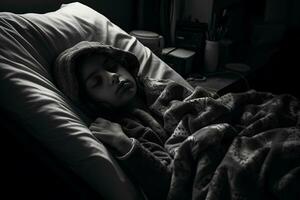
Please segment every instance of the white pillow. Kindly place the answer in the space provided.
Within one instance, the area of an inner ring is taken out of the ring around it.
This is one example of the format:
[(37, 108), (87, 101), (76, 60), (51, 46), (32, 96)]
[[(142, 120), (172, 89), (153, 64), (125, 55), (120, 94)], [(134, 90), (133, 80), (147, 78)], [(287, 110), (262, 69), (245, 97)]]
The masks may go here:
[[(35, 37), (36, 49), (45, 51), (43, 57), (47, 57), (50, 63), (56, 58), (58, 54), (82, 40), (97, 41), (131, 52), (136, 55), (141, 65), (139, 72), (139, 75), (159, 79), (170, 79), (192, 90), (194, 90), (192, 86), (180, 76), (177, 72), (172, 69), (135, 38), (124, 31), (101, 14), (90, 8), (80, 3), (76, 2), (77, 3), (63, 4), (61, 9), (54, 12), (43, 15), (37, 14), (28, 14), (22, 15), (36, 25), (37, 30), (44, 36), (36, 38)], [(41, 47), (41, 40), (45, 40), (43, 46), (48, 48), (48, 51)]]
[(33, 136), (62, 162), (90, 184), (101, 196), (112, 199), (125, 199), (134, 198), (136, 191), (119, 166), (106, 149), (91, 133), (83, 121), (82, 115), (54, 85), (51, 75), (51, 67), (58, 54), (82, 40), (99, 41), (134, 53), (138, 58), (141, 64), (139, 75), (154, 78), (170, 78), (191, 89), (193, 88), (181, 77), (133, 37), (128, 34), (111, 22), (105, 17), (94, 10), (80, 3), (71, 3), (62, 6), (58, 11), (42, 14), (26, 14), (0, 13), (0, 89), (1, 93), (0, 106), (5, 110), (13, 114), (28, 131)]

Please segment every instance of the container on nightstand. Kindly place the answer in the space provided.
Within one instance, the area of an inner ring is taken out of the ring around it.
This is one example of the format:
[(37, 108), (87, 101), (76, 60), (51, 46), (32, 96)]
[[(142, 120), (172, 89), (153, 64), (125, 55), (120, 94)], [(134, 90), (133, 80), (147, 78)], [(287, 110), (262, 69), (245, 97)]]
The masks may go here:
[(170, 47), (168, 48), (164, 48), (162, 52), (162, 59), (171, 67), (178, 73), (184, 77), (191, 73), (193, 64), (193, 60), (195, 55), (195, 52), (193, 51), (181, 48)]

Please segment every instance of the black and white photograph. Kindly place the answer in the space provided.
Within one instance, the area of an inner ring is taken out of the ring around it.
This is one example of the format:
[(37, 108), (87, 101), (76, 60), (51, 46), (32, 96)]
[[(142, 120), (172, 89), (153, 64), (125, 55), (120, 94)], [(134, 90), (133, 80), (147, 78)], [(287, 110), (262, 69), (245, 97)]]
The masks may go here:
[(300, 200), (300, 0), (72, 0), (0, 0), (0, 76), (1, 200), (27, 199), (32, 200), (273, 200)]

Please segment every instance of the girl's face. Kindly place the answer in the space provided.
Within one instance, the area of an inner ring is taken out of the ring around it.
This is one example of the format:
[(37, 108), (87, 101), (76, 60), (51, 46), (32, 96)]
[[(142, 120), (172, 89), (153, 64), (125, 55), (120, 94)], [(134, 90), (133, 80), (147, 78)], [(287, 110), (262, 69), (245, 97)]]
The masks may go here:
[(79, 72), (79, 77), (82, 81), (86, 90), (87, 95), (94, 101), (110, 107), (117, 108), (126, 105), (129, 101), (133, 99), (137, 91), (137, 87), (135, 79), (132, 76), (122, 65), (113, 59), (107, 56), (103, 55), (93, 55), (85, 60), (80, 67)]

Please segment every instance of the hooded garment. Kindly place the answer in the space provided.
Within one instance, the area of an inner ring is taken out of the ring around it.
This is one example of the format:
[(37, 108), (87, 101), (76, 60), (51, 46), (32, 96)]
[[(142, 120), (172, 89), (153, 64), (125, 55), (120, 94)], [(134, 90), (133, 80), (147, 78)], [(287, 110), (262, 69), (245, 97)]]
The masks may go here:
[(80, 104), (79, 80), (76, 74), (76, 60), (82, 56), (94, 53), (104, 54), (114, 59), (122, 65), (126, 69), (136, 78), (139, 68), (139, 62), (135, 55), (131, 53), (108, 45), (104, 45), (98, 42), (83, 41), (78, 43), (72, 47), (63, 51), (57, 58), (53, 70), (53, 74), (57, 87), (69, 98), (76, 104)]

